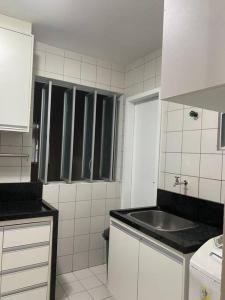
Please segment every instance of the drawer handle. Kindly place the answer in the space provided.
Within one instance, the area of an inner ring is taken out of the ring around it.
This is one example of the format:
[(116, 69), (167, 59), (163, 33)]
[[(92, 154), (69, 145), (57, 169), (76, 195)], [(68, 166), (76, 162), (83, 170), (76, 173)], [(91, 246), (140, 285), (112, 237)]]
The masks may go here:
[(1, 297), (3, 297), (11, 295), (17, 294), (28, 291), (40, 288), (45, 287), (48, 285), (47, 282), (45, 283), (38, 284), (23, 288), (19, 289), (4, 293), (1, 294)]
[(51, 222), (49, 221), (44, 221), (46, 222), (42, 222), (34, 223), (35, 222), (30, 223), (26, 223), (14, 225), (5, 226), (4, 229), (4, 231), (8, 231), (17, 229), (26, 228), (30, 228), (44, 226), (50, 226)]
[(140, 240), (140, 236), (132, 231), (115, 222), (113, 220), (111, 223), (112, 226), (120, 230), (134, 238), (138, 240)]
[(179, 256), (174, 253), (173, 253), (170, 251), (153, 242), (149, 240), (142, 237), (141, 240), (142, 243), (155, 250), (166, 256), (171, 259), (182, 265), (183, 264), (183, 260), (182, 257)]
[(45, 263), (40, 263), (26, 266), (22, 267), (15, 268), (13, 269), (5, 270), (0, 273), (3, 275), (5, 275), (18, 272), (34, 269), (46, 266), (48, 266), (49, 263), (47, 262), (43, 262)]
[(17, 251), (22, 250), (33, 248), (41, 247), (45, 246), (49, 246), (51, 244), (48, 242), (39, 242), (41, 243), (36, 243), (24, 245), (17, 246), (5, 248), (3, 248), (2, 252), (4, 253)]

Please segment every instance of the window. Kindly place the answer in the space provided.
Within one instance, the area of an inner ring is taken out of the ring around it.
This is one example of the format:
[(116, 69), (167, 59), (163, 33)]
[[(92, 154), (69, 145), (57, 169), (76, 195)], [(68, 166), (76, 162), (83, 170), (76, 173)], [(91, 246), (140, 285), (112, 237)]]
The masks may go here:
[(218, 143), (218, 149), (220, 150), (225, 149), (225, 113), (220, 113), (219, 116), (219, 126)]
[(114, 180), (115, 174), (116, 142), (118, 96), (113, 94), (83, 90), (74, 86), (70, 88), (56, 85), (51, 82), (46, 83), (36, 82), (34, 94), (33, 131), (33, 152), (31, 178), (33, 182), (38, 179), (44, 182), (62, 180), (69, 182), (76, 180)]

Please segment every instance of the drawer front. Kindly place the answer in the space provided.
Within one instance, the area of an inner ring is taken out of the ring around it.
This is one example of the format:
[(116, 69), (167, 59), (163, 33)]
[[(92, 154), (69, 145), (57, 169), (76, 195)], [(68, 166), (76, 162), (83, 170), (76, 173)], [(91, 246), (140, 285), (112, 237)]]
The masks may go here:
[(0, 227), (0, 253), (2, 253), (2, 249), (3, 237), (3, 229), (4, 228)]
[(28, 291), (21, 292), (14, 294), (13, 294), (6, 296), (1, 297), (2, 300), (46, 300), (47, 298), (47, 285), (46, 287), (42, 287), (33, 289)]
[(8, 252), (4, 252), (2, 255), (2, 269), (3, 271), (27, 266), (41, 263), (48, 262), (49, 258), (49, 245), (45, 245), (47, 246), (43, 246), (32, 248), (30, 248), (13, 251)]
[(2, 275), (1, 292), (2, 294), (11, 292), (20, 289), (33, 286), (34, 285), (48, 282), (48, 266), (42, 266), (44, 267), (40, 267), (31, 269)]
[(14, 226), (9, 226), (4, 229), (4, 235), (3, 248), (8, 248), (25, 245), (38, 243), (42, 242), (46, 242), (50, 240), (50, 224), (48, 223), (31, 223), (33, 224), (29, 224)]

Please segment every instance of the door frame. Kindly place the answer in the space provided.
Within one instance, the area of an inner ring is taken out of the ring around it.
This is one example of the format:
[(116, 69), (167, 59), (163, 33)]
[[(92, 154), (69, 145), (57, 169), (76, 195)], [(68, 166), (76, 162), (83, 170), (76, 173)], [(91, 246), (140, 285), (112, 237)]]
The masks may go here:
[(122, 180), (121, 203), (121, 208), (128, 208), (132, 207), (131, 199), (132, 183), (133, 155), (134, 135), (135, 113), (135, 105), (139, 103), (139, 104), (143, 102), (157, 100), (159, 101), (158, 114), (158, 127), (156, 149), (155, 175), (156, 181), (155, 183), (157, 187), (158, 175), (159, 158), (160, 140), (160, 135), (161, 113), (161, 106), (160, 89), (156, 88), (145, 92), (137, 94), (133, 96), (126, 98), (125, 115), (125, 119), (124, 142), (124, 146), (123, 173)]

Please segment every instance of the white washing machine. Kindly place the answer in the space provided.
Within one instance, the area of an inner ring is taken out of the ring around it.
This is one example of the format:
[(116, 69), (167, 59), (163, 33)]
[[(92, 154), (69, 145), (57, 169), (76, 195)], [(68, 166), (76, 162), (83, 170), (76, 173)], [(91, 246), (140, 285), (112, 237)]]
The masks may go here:
[(222, 269), (222, 235), (213, 239), (211, 239), (202, 246), (193, 256), (190, 262), (190, 271), (189, 294), (189, 300), (220, 300), (221, 275)]

